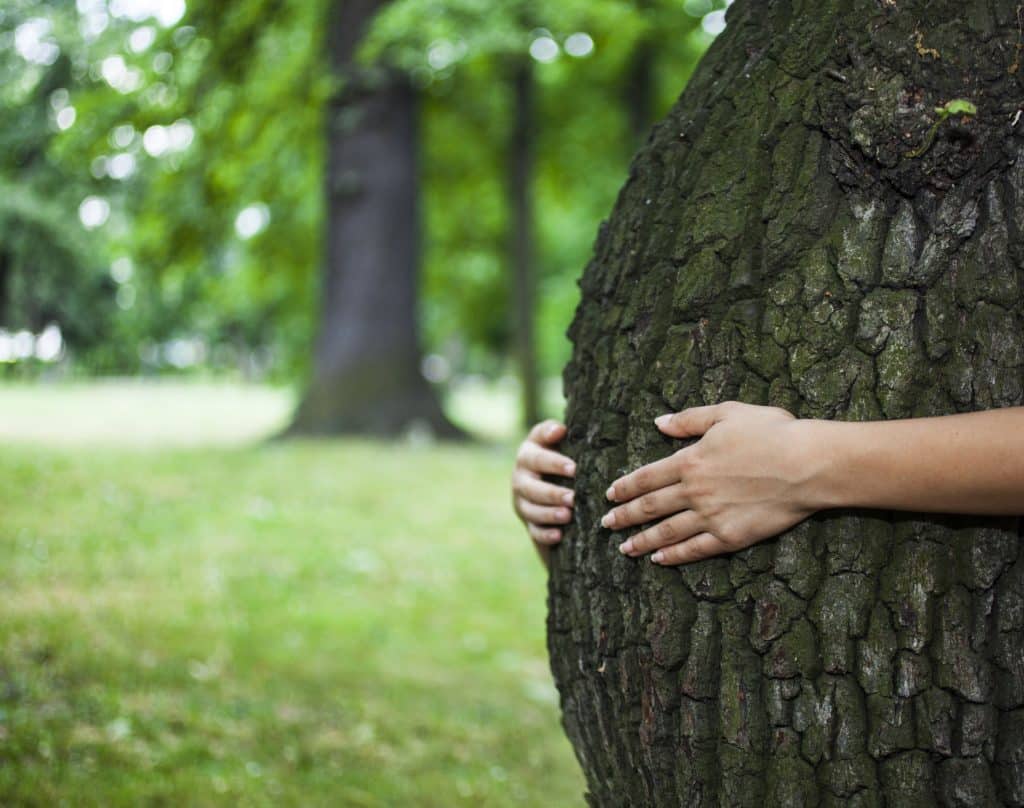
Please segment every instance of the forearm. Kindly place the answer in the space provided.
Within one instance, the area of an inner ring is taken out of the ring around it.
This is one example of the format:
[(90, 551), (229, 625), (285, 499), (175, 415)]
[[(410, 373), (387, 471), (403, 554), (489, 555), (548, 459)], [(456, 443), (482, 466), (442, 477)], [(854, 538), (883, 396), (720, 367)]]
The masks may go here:
[(804, 488), (811, 508), (856, 507), (950, 513), (1024, 515), (1024, 406), (958, 415), (877, 422), (799, 421), (807, 450), (813, 459), (808, 465), (809, 477)]

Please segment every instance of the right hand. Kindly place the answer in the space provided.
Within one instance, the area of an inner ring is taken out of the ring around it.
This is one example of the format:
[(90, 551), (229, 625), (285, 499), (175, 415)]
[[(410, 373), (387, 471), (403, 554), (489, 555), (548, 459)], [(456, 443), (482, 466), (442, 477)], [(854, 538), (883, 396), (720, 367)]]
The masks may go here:
[(557, 526), (566, 524), (571, 520), (574, 495), (571, 489), (543, 481), (540, 476), (545, 474), (566, 477), (575, 477), (576, 466), (573, 460), (551, 449), (565, 437), (566, 427), (557, 421), (548, 420), (534, 425), (518, 450), (511, 480), (514, 511), (524, 523), (533, 541), (540, 546), (548, 546), (558, 543), (562, 537), (562, 530)]

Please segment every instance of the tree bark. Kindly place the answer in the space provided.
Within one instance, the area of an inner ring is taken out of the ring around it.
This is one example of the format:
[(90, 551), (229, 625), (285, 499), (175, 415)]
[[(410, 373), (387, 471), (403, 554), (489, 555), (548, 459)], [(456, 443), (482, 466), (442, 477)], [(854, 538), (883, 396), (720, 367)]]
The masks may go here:
[(532, 61), (528, 57), (515, 65), (512, 76), (513, 116), (509, 150), (508, 196), (511, 225), (511, 259), (513, 282), (513, 306), (515, 345), (521, 386), (521, 411), (524, 425), (527, 429), (540, 419), (539, 382), (535, 341), (536, 284), (533, 263), (533, 228), (530, 184), (533, 170), (534, 88)]
[[(566, 729), (586, 775), (592, 806), (1024, 805), (1024, 562), (1020, 520), (847, 510), (821, 513), (779, 537), (733, 555), (670, 570), (619, 555), (615, 547), (626, 536), (600, 528), (605, 488), (617, 475), (685, 445), (659, 436), (651, 420), (663, 412), (730, 399), (783, 406), (803, 417), (867, 420), (942, 414), (1022, 404), (1024, 385), (1024, 121), (1019, 122), (1023, 11), (1017, 2), (928, 0), (739, 0), (683, 95), (638, 156), (581, 281), (582, 299), (570, 332), (575, 349), (564, 378), (569, 401), (567, 450), (579, 463), (574, 523), (551, 557), (549, 647)], [(939, 125), (930, 148), (920, 153), (942, 105), (958, 97), (977, 104), (976, 116), (954, 116)]]
[(385, 0), (341, 0), (334, 10), (328, 40), (333, 67), (342, 80), (341, 90), (332, 100), (327, 114), (328, 142), (326, 177), (327, 217), (326, 249), (320, 330), (315, 348), (312, 379), (289, 432), (293, 434), (358, 433), (393, 435), (417, 424), (449, 438), (462, 434), (444, 417), (434, 392), (420, 372), (421, 352), (418, 340), (417, 277), (420, 256), (417, 148), (417, 96), (406, 75), (382, 66), (367, 69), (355, 63), (358, 42)]

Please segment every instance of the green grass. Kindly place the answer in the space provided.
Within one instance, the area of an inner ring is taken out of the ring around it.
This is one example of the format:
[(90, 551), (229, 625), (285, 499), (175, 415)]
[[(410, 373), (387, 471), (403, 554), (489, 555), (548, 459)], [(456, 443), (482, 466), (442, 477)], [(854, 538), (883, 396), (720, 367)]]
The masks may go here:
[[(42, 425), (36, 438), (0, 450), (0, 805), (108, 805), (569, 806), (582, 804), (583, 781), (561, 729), (544, 646), (544, 575), (507, 505), (508, 447), (415, 447), (352, 441), (210, 447), (179, 434), (192, 448), (170, 448), (148, 438), (137, 445), (73, 444), (74, 430), (62, 423), (51, 441)], [(160, 421), (162, 410), (128, 408), (121, 423)], [(224, 418), (272, 426), (272, 405), (251, 419), (224, 406)], [(161, 407), (188, 411), (186, 387), (170, 396), (165, 387)], [(40, 420), (62, 413), (60, 401), (36, 408)], [(0, 419), (10, 403), (0, 386)], [(219, 435), (213, 416), (202, 428)], [(60, 398), (60, 388), (36, 394)]]
[(61, 446), (115, 446), (139, 448), (156, 448), (172, 446), (235, 446), (253, 442), (280, 430), (287, 424), (294, 397), (288, 391), (256, 385), (187, 380), (143, 380), (119, 378), (100, 381), (40, 383), (10, 382), (0, 384), (0, 444), (10, 443)]
[[(96, 381), (0, 382), (0, 443), (67, 446), (111, 446), (157, 448), (172, 446), (234, 446), (250, 444), (280, 431), (286, 426), (296, 398), (290, 390), (252, 384), (194, 379), (148, 379), (117, 378)], [(511, 442), (520, 439), (524, 428), (519, 422), (519, 388), (514, 378), (504, 377), (494, 383), (478, 377), (466, 377), (452, 382), (444, 397), (449, 417), (470, 433), (492, 441)], [(564, 409), (560, 379), (550, 378), (541, 383), (541, 402), (544, 413), (557, 414)]]

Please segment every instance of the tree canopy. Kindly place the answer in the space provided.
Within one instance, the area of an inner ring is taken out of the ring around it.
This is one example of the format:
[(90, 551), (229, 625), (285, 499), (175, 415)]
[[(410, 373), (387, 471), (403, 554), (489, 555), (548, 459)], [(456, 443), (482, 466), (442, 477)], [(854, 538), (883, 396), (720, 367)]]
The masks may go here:
[[(325, 0), (175, 0), (82, 0), (72, 3), (11, 0), (0, 14), (0, 184), (7, 190), (0, 205), (0, 327), (8, 333), (59, 324), (75, 367), (92, 372), (125, 372), (205, 366), (269, 371), (287, 379), (305, 372), (313, 333), (323, 218), (324, 106), (335, 87), (323, 50)], [(538, 85), (538, 155), (532, 184), (536, 210), (540, 354), (544, 373), (555, 373), (568, 354), (564, 331), (577, 298), (575, 281), (589, 254), (596, 225), (610, 207), (635, 144), (629, 121), (626, 70), (638, 46), (654, 53), (651, 81), (657, 116), (674, 99), (719, 25), (720, 7), (707, 0), (637, 4), (616, 0), (543, 4), (530, 0), (502, 4), (480, 0), (395, 0), (380, 14), (362, 49), (363, 58), (409, 72), (421, 93), (425, 231), (421, 309), (427, 346), (456, 372), (501, 372), (508, 352), (507, 206), (502, 186), (510, 111), (508, 67), (515, 60), (532, 59)]]

